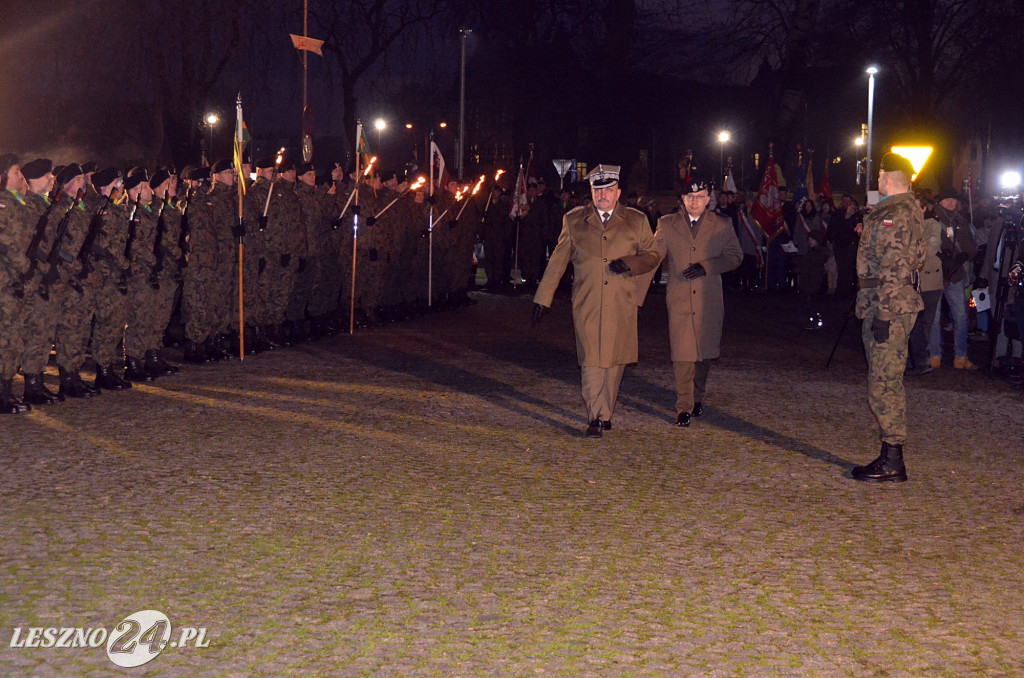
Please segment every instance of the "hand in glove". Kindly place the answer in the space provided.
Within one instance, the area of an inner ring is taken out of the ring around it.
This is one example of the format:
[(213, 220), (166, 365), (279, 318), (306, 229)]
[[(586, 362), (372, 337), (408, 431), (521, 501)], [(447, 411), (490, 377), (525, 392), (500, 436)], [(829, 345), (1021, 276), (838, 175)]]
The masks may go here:
[(378, 259), (378, 252), (375, 248), (371, 248), (368, 253), (370, 262), (376, 262)]
[(305, 258), (299, 257), (298, 262), (297, 273), (303, 273), (306, 267), (307, 263)]
[(246, 233), (246, 229), (244, 223), (237, 223), (232, 226), (231, 230), (233, 237), (238, 238), (243, 238)]
[(871, 329), (873, 337), (876, 343), (881, 344), (888, 342), (889, 336), (890, 321), (875, 318), (872, 322)]
[(632, 272), (630, 268), (621, 258), (613, 260), (609, 264), (609, 268), (613, 273), (618, 274), (624, 274)]
[(365, 221), (365, 225), (366, 227), (370, 227), (374, 225), (378, 219), (374, 216), (368, 216)]
[(547, 310), (545, 306), (535, 303), (534, 306), (532, 316), (532, 326), (535, 327), (539, 324), (543, 316)]
[(280, 255), (280, 266), (283, 268), (287, 268), (289, 265), (291, 260), (291, 256), (288, 252)]
[(704, 267), (699, 263), (691, 265), (682, 272), (683, 279), (693, 280), (706, 275), (707, 273)]

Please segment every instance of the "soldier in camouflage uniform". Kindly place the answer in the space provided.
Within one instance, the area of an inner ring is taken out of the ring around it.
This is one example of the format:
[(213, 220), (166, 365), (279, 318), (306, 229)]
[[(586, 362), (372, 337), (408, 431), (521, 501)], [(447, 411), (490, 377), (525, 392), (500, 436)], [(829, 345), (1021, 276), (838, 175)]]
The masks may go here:
[[(312, 201), (308, 203), (311, 211), (308, 216), (303, 208), (303, 200), (316, 194), (313, 188), (305, 182), (297, 182), (298, 170), (293, 162), (287, 160), (281, 172), (280, 182), (287, 201), (293, 205), (295, 222), (288, 233), (286, 252), (290, 255), (292, 275), (291, 283), (285, 296), (278, 301), (284, 312), (284, 335), (290, 344), (309, 339), (310, 333), (305, 323), (306, 311), (315, 281), (315, 269), (310, 263), (316, 241), (316, 208)], [(310, 165), (303, 174), (315, 177), (315, 172)], [(303, 195), (301, 187), (308, 189), (308, 193)]]
[(907, 478), (902, 454), (907, 435), (905, 390), (902, 379), (907, 357), (908, 337), (923, 303), (915, 286), (917, 273), (923, 266), (927, 256), (922, 214), (910, 189), (914, 169), (908, 159), (894, 153), (886, 153), (879, 165), (879, 190), (882, 200), (865, 219), (857, 256), (859, 287), (856, 303), (856, 316), (862, 320), (862, 337), (868, 358), (868, 404), (880, 427), (882, 444), (880, 455), (871, 463), (853, 468), (852, 477), (857, 480), (878, 482), (885, 481), (904, 482)]
[(129, 215), (129, 234), (125, 252), (130, 274), (128, 281), (128, 302), (129, 314), (124, 343), (127, 367), (125, 377), (132, 382), (150, 382), (154, 379), (145, 369), (141, 358), (151, 347), (150, 343), (156, 321), (154, 314), (160, 299), (159, 281), (153, 270), (156, 265), (155, 246), (157, 231), (157, 216), (152, 207), (153, 192), (149, 182), (150, 178), (147, 169), (137, 166), (128, 172), (124, 182), (124, 187), (127, 194)]
[(20, 214), (24, 207), (25, 180), (22, 175), (18, 158), (11, 154), (0, 156), (0, 414), (15, 414), (29, 412), (32, 406), (14, 396), (12, 383), (17, 371), (22, 353), (24, 339), (21, 332), (21, 318), (25, 304), (24, 288), (17, 260), (24, 260), (25, 247), (17, 236), (23, 222)]
[(94, 385), (97, 389), (120, 390), (131, 388), (131, 383), (123, 378), (125, 364), (123, 346), (124, 333), (128, 318), (127, 293), (127, 261), (124, 255), (128, 233), (127, 208), (122, 204), (117, 204), (114, 199), (122, 181), (121, 171), (116, 168), (107, 168), (92, 174), (91, 187), (86, 199), (87, 210), (91, 217), (89, 233), (78, 255), (82, 268), (79, 278), (86, 293), (92, 300), (92, 356), (97, 365), (97, 373)]
[[(215, 337), (231, 314), (233, 282), (238, 274), (230, 275), (235, 251), (222, 235), (225, 231), (230, 235), (230, 224), (237, 219), (237, 196), (235, 192), (235, 170), (227, 160), (221, 160), (213, 165), (213, 185), (207, 188), (201, 174), (192, 173), (193, 180), (197, 183), (188, 205), (188, 228), (187, 265), (184, 270), (182, 309), (186, 341), (185, 360), (192, 363), (210, 362), (222, 358), (215, 343)], [(246, 257), (250, 256), (247, 238), (246, 243)]]
[(344, 233), (343, 229), (336, 227), (335, 221), (340, 213), (342, 206), (337, 203), (337, 197), (341, 192), (337, 187), (344, 171), (337, 165), (332, 171), (330, 184), (316, 189), (322, 213), (315, 245), (316, 251), (317, 280), (308, 311), (313, 318), (315, 331), (320, 334), (335, 334), (340, 326), (338, 316), (338, 307), (339, 295), (342, 283), (341, 264), (340, 260)]
[(58, 176), (55, 185), (60, 190), (60, 196), (55, 203), (47, 230), (60, 239), (50, 243), (50, 263), (44, 276), (43, 289), (59, 309), (55, 338), (56, 358), (60, 379), (59, 397), (87, 398), (99, 393), (98, 389), (83, 382), (79, 372), (85, 359), (93, 312), (93, 298), (87, 295), (77, 277), (81, 270), (81, 262), (76, 257), (86, 238), (91, 218), (82, 201), (85, 191), (85, 177), (79, 165), (72, 163), (64, 168)]
[(502, 290), (509, 285), (511, 269), (509, 264), (510, 260), (511, 240), (514, 236), (514, 224), (510, 217), (511, 204), (507, 196), (503, 195), (502, 188), (498, 183), (494, 183), (484, 206), (481, 211), (480, 228), (484, 246), (484, 264), (487, 277), (487, 288), (496, 291)]
[(22, 279), (24, 295), (21, 331), (23, 353), (20, 362), (25, 381), (24, 401), (32, 405), (46, 405), (58, 402), (59, 398), (44, 385), (43, 374), (53, 343), (59, 310), (58, 306), (39, 294), (42, 282), (41, 262), (29, 248), (40, 225), (44, 227), (43, 239), (38, 249), (45, 253), (46, 230), (51, 226), (49, 216), (54, 211), (48, 193), (53, 182), (52, 161), (40, 157), (21, 166), (29, 190), (24, 195), (25, 209), (19, 210), (20, 224), (14, 231), (17, 241), (11, 252), (19, 257), (14, 260)]
[(153, 378), (174, 374), (178, 369), (168, 363), (160, 356), (158, 348), (171, 317), (181, 281), (181, 273), (178, 264), (180, 257), (181, 213), (176, 205), (177, 189), (177, 177), (165, 167), (155, 172), (149, 183), (153, 193), (150, 206), (157, 219), (157, 229), (154, 241), (154, 257), (156, 261), (152, 276), (158, 287), (155, 306), (150, 310), (151, 318), (150, 331), (145, 340), (144, 369)]

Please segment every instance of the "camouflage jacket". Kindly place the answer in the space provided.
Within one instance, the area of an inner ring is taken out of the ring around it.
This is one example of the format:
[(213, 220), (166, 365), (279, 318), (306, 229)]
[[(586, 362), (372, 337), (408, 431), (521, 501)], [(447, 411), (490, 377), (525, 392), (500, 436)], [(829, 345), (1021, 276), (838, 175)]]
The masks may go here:
[(923, 215), (911, 192), (888, 197), (877, 205), (865, 218), (857, 255), (857, 271), (861, 287), (857, 294), (856, 315), (861, 319), (877, 317), (883, 320), (891, 320), (900, 315), (918, 312), (924, 308), (920, 295), (913, 285), (913, 276), (924, 264), (927, 257), (927, 246), (924, 236)]

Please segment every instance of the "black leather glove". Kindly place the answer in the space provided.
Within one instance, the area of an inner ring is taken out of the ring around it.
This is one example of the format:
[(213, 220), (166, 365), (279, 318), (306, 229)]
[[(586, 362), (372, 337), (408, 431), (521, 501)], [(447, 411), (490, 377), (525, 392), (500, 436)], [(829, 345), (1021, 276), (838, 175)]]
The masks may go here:
[(239, 224), (237, 223), (232, 226), (231, 230), (233, 237), (238, 238), (242, 238), (246, 235), (246, 231), (244, 223)]
[(258, 262), (258, 273), (261, 274), (265, 271), (266, 265), (266, 261), (265, 259), (261, 257)]
[(615, 259), (609, 263), (609, 268), (613, 273), (618, 274), (624, 274), (632, 272), (630, 268), (622, 259)]
[(432, 195), (428, 195), (425, 200), (429, 204), (433, 206), (436, 206), (437, 202), (437, 200), (436, 196)]
[(258, 227), (259, 231), (265, 230), (268, 224), (268, 217), (261, 215), (258, 219)]
[(378, 219), (374, 216), (368, 216), (365, 221), (365, 225), (366, 227), (370, 227), (374, 225)]
[(683, 278), (689, 280), (693, 280), (706, 275), (706, 271), (702, 264), (696, 263), (685, 269), (682, 273)]
[(421, 232), (421, 238), (427, 238), (429, 235), (429, 229), (423, 228)]
[(291, 256), (288, 252), (280, 255), (280, 266), (283, 268), (287, 268), (289, 265), (291, 260)]
[(357, 204), (353, 204), (355, 205), (352, 205), (352, 213), (357, 216), (361, 213), (361, 206)]
[(457, 220), (456, 219), (452, 219), (448, 221), (448, 226), (450, 230), (452, 230), (456, 228), (457, 224)]
[(307, 264), (307, 260), (301, 256), (298, 260), (297, 273), (302, 273), (305, 269)]
[(369, 251), (369, 260), (372, 262), (376, 262), (378, 259), (378, 253), (376, 249), (377, 248), (371, 248)]
[(985, 278), (979, 277), (974, 280), (973, 287), (975, 289), (980, 289), (989, 287), (989, 281)]
[(340, 216), (332, 222), (332, 230), (335, 230), (341, 226), (343, 217), (341, 216)]
[(545, 306), (535, 303), (532, 314), (532, 319), (531, 326), (536, 327), (540, 323), (543, 316), (547, 310)]
[(871, 329), (873, 337), (876, 343), (881, 344), (886, 343), (889, 338), (890, 321), (885, 321), (875, 318), (872, 322)]

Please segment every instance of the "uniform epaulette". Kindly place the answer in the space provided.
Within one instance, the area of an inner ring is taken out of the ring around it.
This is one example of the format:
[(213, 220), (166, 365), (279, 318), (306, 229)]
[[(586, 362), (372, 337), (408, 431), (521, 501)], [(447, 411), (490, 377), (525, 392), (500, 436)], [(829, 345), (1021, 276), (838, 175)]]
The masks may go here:
[(580, 211), (585, 209), (588, 206), (584, 205), (580, 205), (567, 212), (566, 214), (572, 214)]
[(646, 218), (646, 214), (640, 210), (637, 209), (632, 207), (627, 206), (623, 206), (625, 210), (627, 210), (635, 212)]

